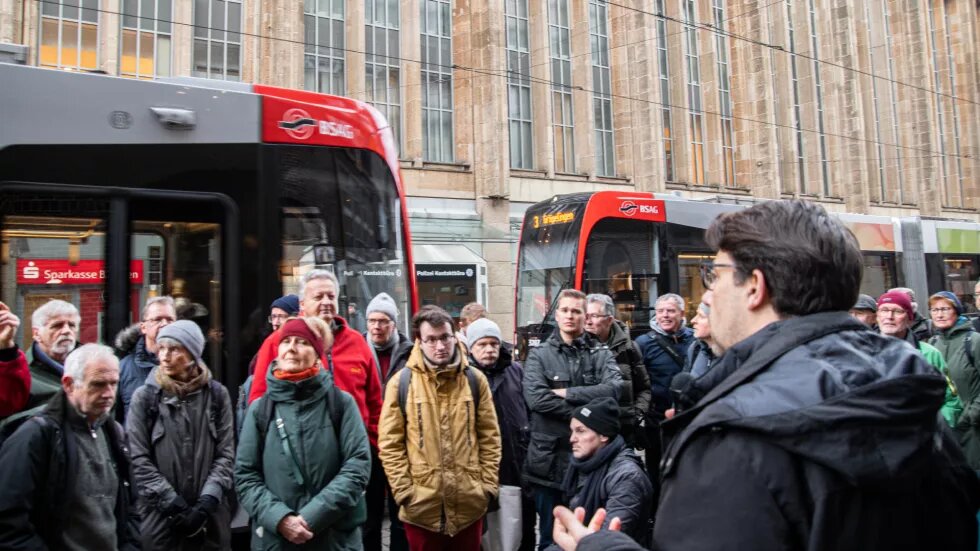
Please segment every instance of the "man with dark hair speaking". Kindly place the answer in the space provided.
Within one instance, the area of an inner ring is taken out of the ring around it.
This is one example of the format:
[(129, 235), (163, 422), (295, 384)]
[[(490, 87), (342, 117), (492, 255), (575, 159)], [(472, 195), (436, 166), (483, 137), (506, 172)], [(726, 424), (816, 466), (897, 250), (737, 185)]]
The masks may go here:
[[(709, 306), (713, 339), (724, 352), (710, 372), (694, 383), (701, 394), (695, 405), (662, 425), (668, 445), (661, 464), (662, 490), (654, 531), (654, 549), (838, 549), (976, 549), (980, 485), (938, 413), (943, 402), (945, 382), (910, 345), (876, 333), (846, 314), (857, 298), (863, 259), (854, 235), (819, 206), (803, 201), (773, 201), (718, 217), (705, 233), (708, 243), (717, 253), (714, 264), (703, 271), (704, 285), (713, 291)], [(554, 539), (565, 549), (596, 550), (638, 549), (622, 534), (606, 530), (593, 534), (602, 520), (586, 526), (568, 509), (558, 509)]]

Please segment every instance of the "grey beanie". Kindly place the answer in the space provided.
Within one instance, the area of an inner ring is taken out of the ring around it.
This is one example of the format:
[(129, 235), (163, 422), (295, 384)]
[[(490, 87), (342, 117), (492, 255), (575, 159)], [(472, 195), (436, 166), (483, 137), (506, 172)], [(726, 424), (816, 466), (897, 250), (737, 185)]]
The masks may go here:
[(854, 306), (852, 306), (851, 310), (866, 310), (874, 312), (878, 311), (877, 310), (877, 301), (869, 295), (865, 294), (859, 294), (857, 301)]
[(370, 301), (365, 311), (365, 315), (369, 315), (374, 312), (379, 312), (385, 314), (393, 321), (397, 323), (398, 317), (398, 308), (393, 298), (389, 295), (387, 293), (381, 292)]
[(161, 329), (157, 336), (157, 340), (166, 338), (171, 339), (177, 342), (187, 350), (198, 364), (203, 364), (202, 355), (205, 343), (205, 340), (200, 328), (196, 323), (190, 320), (179, 320), (168, 325)]
[(492, 321), (486, 318), (480, 318), (468, 325), (465, 330), (467, 347), (470, 348), (480, 339), (489, 337), (496, 338), (498, 342), (502, 342), (502, 336), (498, 325)]

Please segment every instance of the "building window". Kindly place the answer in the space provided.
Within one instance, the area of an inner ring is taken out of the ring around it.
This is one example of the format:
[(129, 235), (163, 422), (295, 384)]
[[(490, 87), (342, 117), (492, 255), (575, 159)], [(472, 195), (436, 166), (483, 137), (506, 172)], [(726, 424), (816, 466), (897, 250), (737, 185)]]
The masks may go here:
[(451, 2), (447, 0), (421, 0), (421, 38), (422, 64), (421, 71), (422, 93), (423, 157), (427, 161), (444, 162), (454, 161), (453, 146), (452, 46), (451, 39)]
[(824, 121), (824, 112), (822, 98), (822, 85), (819, 58), (819, 47), (817, 38), (815, 0), (808, 0), (809, 16), (809, 25), (811, 48), (811, 55), (813, 59), (813, 71), (816, 106), (821, 173), (823, 196), (831, 195), (829, 175), (829, 168)]
[(683, 0), (683, 5), (686, 48), (685, 55), (687, 66), (687, 87), (689, 106), (688, 106), (690, 141), (690, 176), (694, 184), (704, 185), (703, 149), (704, 148), (703, 117), (697, 29), (696, 9), (695, 0)]
[(595, 147), (596, 173), (601, 176), (615, 176), (615, 168), (611, 84), (609, 41), (609, 28), (608, 5), (606, 0), (589, 0), (590, 37), (592, 60), (593, 92), (593, 107), (595, 123)]
[[(876, 13), (872, 10), (870, 2), (866, 4), (866, 16), (868, 23), (868, 33), (871, 44), (869, 50), (871, 73), (878, 76), (871, 78), (876, 134), (876, 143), (879, 171), (879, 192), (882, 202), (890, 199), (887, 184), (892, 166), (898, 183), (892, 192), (898, 203), (905, 202), (904, 190), (905, 186), (901, 144), (902, 137), (899, 131), (898, 100), (892, 49), (892, 38), (889, 21), (888, 0), (881, 0), (882, 11)], [(889, 145), (886, 151), (887, 143), (895, 144), (893, 151)], [(872, 18), (876, 15), (880, 18), (880, 26), (877, 20)]]
[(193, 76), (237, 81), (241, 79), (241, 39), (242, 9), (241, 0), (194, 0), (194, 46), (193, 57), (194, 63)]
[(555, 162), (555, 171), (563, 173), (575, 173), (574, 130), (571, 63), (571, 33), (568, 0), (548, 0), (549, 35), (552, 89), (552, 121), (554, 132)]
[(98, 0), (45, 0), (41, 3), (41, 26), (39, 34), (39, 65), (49, 67), (88, 70), (95, 70), (99, 68), (98, 50), (99, 36), (98, 12), (100, 8)]
[(158, 76), (171, 76), (172, 36), (172, 0), (124, 0), (122, 5), (120, 71), (121, 76), (149, 79)]
[(345, 82), (345, 66), (344, 45), (345, 29), (343, 0), (304, 0), (304, 89), (327, 94), (343, 95), (346, 89)]
[(713, 10), (714, 24), (717, 31), (715, 38), (716, 54), (718, 73), (718, 82), (722, 147), (722, 160), (724, 167), (724, 186), (734, 187), (736, 183), (734, 164), (734, 134), (733, 127), (729, 56), (727, 35), (725, 29), (725, 0), (713, 0)]
[(365, 68), (367, 100), (384, 114), (392, 130), (396, 144), (401, 144), (401, 115), (399, 47), (399, 3), (394, 0), (366, 0), (365, 19), (365, 44), (366, 55)]
[(664, 5), (664, 0), (655, 0), (655, 7), (657, 15), (656, 24), (660, 93), (661, 110), (662, 116), (665, 181), (675, 181), (672, 152), (673, 141), (672, 136), (672, 127), (670, 97), (670, 75), (667, 42), (667, 35)]
[(529, 25), (528, 18), (528, 0), (505, 0), (504, 5), (507, 65), (508, 113), (510, 152), (510, 167), (521, 169), (533, 169), (532, 122), (530, 74)]
[(789, 60), (791, 72), (790, 76), (791, 80), (792, 94), (793, 124), (798, 186), (797, 190), (798, 194), (808, 194), (806, 175), (806, 165), (802, 121), (802, 113), (799, 84), (799, 73), (796, 56), (795, 27), (792, 11), (792, 1), (786, 0), (786, 9), (787, 31), (789, 50)]
[[(878, 78), (874, 76), (870, 78), (872, 95), (871, 102), (874, 116), (875, 136), (879, 180), (878, 184), (879, 201), (886, 201), (887, 197), (885, 184), (886, 180), (882, 130), (881, 125), (881, 108), (879, 104), (878, 85)], [(876, 61), (877, 57), (876, 53), (882, 49), (883, 45), (875, 44), (875, 37), (880, 35), (876, 33), (872, 20), (872, 14), (869, 2), (865, 2), (865, 13), (867, 34), (870, 46), (868, 52), (870, 71), (871, 75), (880, 75)]]
[[(959, 206), (964, 206), (964, 189), (963, 182), (964, 178), (960, 145), (959, 112), (956, 99), (950, 102), (953, 134), (953, 144), (957, 174), (956, 183), (960, 201)], [(945, 1), (942, 5), (946, 40), (947, 68), (949, 79), (949, 95), (956, 97), (956, 84), (955, 79), (956, 67), (954, 63), (951, 37), (952, 29), (948, 15), (948, 9)], [(939, 98), (944, 102), (947, 98)]]
[(931, 50), (934, 81), (934, 89), (937, 118), (937, 142), (940, 152), (939, 163), (940, 169), (939, 180), (942, 189), (944, 206), (952, 206), (954, 198), (949, 185), (949, 171), (947, 165), (948, 161), (945, 140), (945, 114), (942, 95), (943, 89), (940, 74), (940, 57), (938, 53), (938, 45), (936, 34), (937, 15), (933, 4), (934, 0), (927, 0), (928, 12), (927, 23), (930, 35)]

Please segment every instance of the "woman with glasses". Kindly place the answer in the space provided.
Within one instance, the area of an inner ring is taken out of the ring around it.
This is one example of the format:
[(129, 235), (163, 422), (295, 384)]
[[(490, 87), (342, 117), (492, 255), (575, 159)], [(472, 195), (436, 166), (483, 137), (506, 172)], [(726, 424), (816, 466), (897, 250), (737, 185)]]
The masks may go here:
[(252, 520), (252, 549), (292, 549), (298, 547), (321, 550), (361, 549), (360, 525), (367, 519), (363, 495), (370, 473), (370, 454), (367, 434), (354, 399), (336, 387), (320, 360), (333, 343), (330, 329), (320, 318), (304, 317), (287, 321), (280, 330), (277, 359), (270, 365), (266, 375), (267, 391), (250, 405), (242, 431), (235, 471), (235, 482), (240, 501)]
[(935, 331), (930, 343), (938, 349), (945, 359), (950, 379), (957, 390), (963, 409), (954, 429), (958, 436), (971, 468), (980, 472), (980, 373), (977, 362), (980, 358), (980, 334), (974, 331), (971, 322), (963, 313), (963, 305), (954, 293), (947, 291), (940, 291), (929, 298), (929, 308)]

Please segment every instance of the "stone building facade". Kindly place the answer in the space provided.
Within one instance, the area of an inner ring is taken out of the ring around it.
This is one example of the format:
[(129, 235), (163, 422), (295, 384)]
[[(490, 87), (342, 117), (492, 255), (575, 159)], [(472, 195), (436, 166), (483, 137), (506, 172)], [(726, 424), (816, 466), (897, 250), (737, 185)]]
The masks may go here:
[[(515, 229), (526, 206), (557, 194), (608, 189), (679, 193), (686, 196), (809, 197), (836, 211), (891, 216), (929, 216), (980, 221), (980, 11), (972, 0), (621, 0), (363, 0), (0, 0), (0, 47), (17, 49), (28, 64), (105, 72), (128, 77), (202, 76), (337, 93), (372, 102), (388, 115), (398, 137), (417, 247), (462, 245), (484, 262), (486, 290), (482, 298), (506, 333), (512, 328)], [(446, 230), (445, 220), (467, 223), (465, 230)]]

